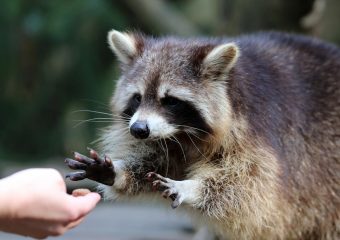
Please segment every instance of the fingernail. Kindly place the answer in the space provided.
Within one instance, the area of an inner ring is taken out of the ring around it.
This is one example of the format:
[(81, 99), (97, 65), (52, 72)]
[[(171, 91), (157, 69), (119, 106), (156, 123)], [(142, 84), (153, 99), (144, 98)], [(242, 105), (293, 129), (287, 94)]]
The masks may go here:
[(104, 158), (105, 161), (108, 166), (112, 166), (112, 160), (108, 157), (105, 155)]

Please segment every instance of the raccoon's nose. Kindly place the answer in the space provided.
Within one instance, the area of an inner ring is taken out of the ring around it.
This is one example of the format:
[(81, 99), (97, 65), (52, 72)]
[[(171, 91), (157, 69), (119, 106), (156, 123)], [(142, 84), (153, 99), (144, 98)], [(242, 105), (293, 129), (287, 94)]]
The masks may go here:
[(131, 125), (130, 129), (130, 133), (136, 138), (141, 139), (145, 139), (149, 137), (150, 131), (146, 122), (144, 121), (137, 121)]

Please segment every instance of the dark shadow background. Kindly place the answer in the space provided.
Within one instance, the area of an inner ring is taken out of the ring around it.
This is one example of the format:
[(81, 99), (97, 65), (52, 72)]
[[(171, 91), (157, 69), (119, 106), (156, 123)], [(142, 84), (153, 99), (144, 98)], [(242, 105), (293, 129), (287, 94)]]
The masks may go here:
[(156, 35), (175, 34), (185, 36), (208, 35), (233, 35), (263, 30), (278, 30), (312, 35), (340, 45), (340, 0), (299, 0), (295, 1), (279, 0), (226, 0), (115, 0), (30, 0), (2, 0), (0, 11), (0, 171), (12, 164), (27, 163), (38, 165), (47, 160), (62, 164), (64, 155), (70, 155), (71, 150), (84, 151), (98, 136), (98, 128), (104, 127), (107, 123), (84, 123), (77, 126), (79, 120), (93, 119), (101, 115), (76, 110), (89, 110), (109, 112), (108, 104), (118, 73), (114, 56), (108, 48), (106, 41), (106, 33), (113, 28), (119, 30), (140, 30), (148, 34)]

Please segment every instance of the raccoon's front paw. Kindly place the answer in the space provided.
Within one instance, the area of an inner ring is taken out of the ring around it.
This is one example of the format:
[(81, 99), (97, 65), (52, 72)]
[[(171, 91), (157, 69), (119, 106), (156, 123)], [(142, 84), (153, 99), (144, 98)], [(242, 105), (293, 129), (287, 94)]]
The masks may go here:
[(78, 181), (87, 178), (106, 185), (111, 186), (114, 184), (115, 177), (116, 173), (113, 165), (111, 159), (106, 156), (103, 158), (100, 157), (97, 152), (93, 150), (88, 148), (91, 158), (88, 157), (74, 151), (74, 159), (66, 158), (65, 162), (68, 167), (74, 170), (84, 170), (80, 172), (75, 172), (67, 174), (66, 177), (73, 181)]
[(173, 180), (162, 176), (159, 174), (151, 172), (146, 175), (146, 178), (152, 183), (153, 189), (157, 190), (161, 192), (164, 198), (170, 198), (172, 201), (171, 207), (176, 208), (183, 203), (189, 204), (194, 207), (196, 205), (200, 198), (202, 190), (202, 184), (198, 179), (192, 180), (194, 179), (179, 181)]
[(162, 192), (162, 196), (167, 199), (169, 197), (172, 201), (171, 208), (176, 208), (182, 203), (184, 199), (184, 195), (182, 195), (177, 187), (179, 181), (175, 181), (164, 177), (159, 174), (152, 172), (151, 172), (146, 175), (147, 180), (148, 180), (153, 183), (152, 184), (153, 189)]

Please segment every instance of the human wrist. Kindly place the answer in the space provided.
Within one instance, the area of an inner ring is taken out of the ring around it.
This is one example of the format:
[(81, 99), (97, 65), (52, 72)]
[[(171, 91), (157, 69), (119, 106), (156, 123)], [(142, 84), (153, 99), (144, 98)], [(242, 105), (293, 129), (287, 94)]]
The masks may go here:
[[(12, 199), (15, 198), (20, 198), (17, 194), (13, 193), (13, 187), (11, 184), (9, 177), (1, 179), (0, 180), (0, 223), (5, 220), (6, 221), (15, 218), (15, 209), (19, 199)], [(0, 228), (1, 230), (1, 225)]]
[(10, 195), (9, 189), (6, 183), (6, 178), (2, 179), (0, 179), (0, 230), (4, 230), (5, 224), (6, 226), (6, 222), (11, 216), (11, 208), (12, 210)]

